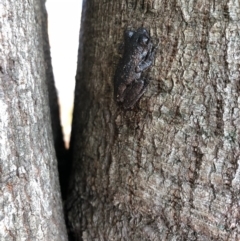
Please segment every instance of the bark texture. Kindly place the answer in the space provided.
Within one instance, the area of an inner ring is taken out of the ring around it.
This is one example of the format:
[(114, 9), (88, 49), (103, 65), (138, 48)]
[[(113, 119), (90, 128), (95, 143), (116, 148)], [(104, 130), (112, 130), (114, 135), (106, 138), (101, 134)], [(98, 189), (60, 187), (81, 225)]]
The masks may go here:
[[(197, 1), (179, 0), (148, 1), (120, 0), (116, 1), (96, 0), (85, 1), (82, 21), (76, 89), (76, 95), (71, 146), (73, 158), (73, 168), (70, 195), (67, 205), (68, 221), (76, 240), (200, 240), (240, 240), (240, 228), (239, 224), (240, 212), (239, 202), (240, 168), (239, 144), (240, 138), (239, 126), (240, 122), (239, 71), (240, 57), (240, 9), (239, 2), (234, 0)], [(148, 90), (135, 108), (126, 112), (117, 106), (113, 98), (113, 76), (119, 58), (117, 50), (123, 38), (123, 33), (126, 28), (135, 29), (142, 26), (148, 29), (158, 48), (154, 65), (148, 74), (151, 80)]]
[(67, 240), (66, 230), (63, 217), (60, 191), (57, 170), (57, 162), (54, 148), (49, 107), (47, 82), (49, 81), (49, 72), (51, 68), (44, 52), (48, 46), (44, 42), (43, 30), (46, 23), (44, 9), (44, 1), (38, 0), (29, 0), (17, 1), (1, 0), (0, 5), (0, 23), (1, 29), (0, 36), (1, 48), (0, 63), (0, 172), (0, 240), (14, 241), (27, 240)]

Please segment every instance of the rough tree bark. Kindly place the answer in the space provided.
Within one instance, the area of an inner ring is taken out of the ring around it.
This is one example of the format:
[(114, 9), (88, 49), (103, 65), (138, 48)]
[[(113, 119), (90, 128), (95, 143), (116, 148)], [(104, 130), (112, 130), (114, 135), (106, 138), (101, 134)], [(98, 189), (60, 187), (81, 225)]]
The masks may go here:
[[(108, 1), (104, 0), (89, 0), (84, 3), (80, 41), (78, 69), (76, 81), (76, 95), (71, 146), (73, 158), (73, 168), (70, 192), (70, 196), (67, 203), (68, 221), (76, 240), (240, 240), (239, 220), (240, 214), (239, 200), (240, 170), (239, 144), (240, 138), (239, 128), (240, 120), (239, 76), (240, 52), (240, 9), (239, 2), (235, 0), (190, 1), (186, 0), (139, 1), (129, 0)], [(123, 38), (123, 31), (127, 28), (135, 29), (141, 26), (147, 28), (158, 46), (155, 62), (149, 73), (150, 83), (148, 90), (138, 104), (133, 110), (125, 111), (116, 104), (113, 98), (113, 76), (119, 58), (117, 50)]]
[[(64, 222), (57, 170), (57, 162), (54, 147), (54, 141), (56, 146), (62, 147), (57, 141), (61, 135), (60, 123), (57, 114), (56, 91), (54, 93), (52, 71), (50, 61), (49, 48), (46, 33), (46, 18), (44, 6), (45, 1), (37, 0), (29, 0), (17, 1), (1, 0), (0, 5), (0, 23), (1, 27), (0, 38), (1, 43), (0, 70), (0, 172), (0, 240), (14, 241), (23, 240), (67, 240), (66, 230)], [(51, 106), (54, 122), (54, 133), (52, 133), (48, 96), (48, 88), (51, 93)]]

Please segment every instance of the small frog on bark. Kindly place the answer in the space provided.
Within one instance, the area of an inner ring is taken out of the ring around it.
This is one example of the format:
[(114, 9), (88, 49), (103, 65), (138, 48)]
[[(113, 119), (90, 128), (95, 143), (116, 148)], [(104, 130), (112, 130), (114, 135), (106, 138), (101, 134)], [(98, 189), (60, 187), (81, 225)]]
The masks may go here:
[(124, 36), (124, 52), (116, 70), (114, 81), (115, 95), (116, 101), (122, 103), (124, 109), (132, 108), (144, 93), (148, 84), (148, 82), (143, 78), (142, 73), (148, 69), (152, 64), (154, 57), (154, 48), (147, 30), (143, 28), (139, 28), (137, 31), (133, 31), (127, 30)]

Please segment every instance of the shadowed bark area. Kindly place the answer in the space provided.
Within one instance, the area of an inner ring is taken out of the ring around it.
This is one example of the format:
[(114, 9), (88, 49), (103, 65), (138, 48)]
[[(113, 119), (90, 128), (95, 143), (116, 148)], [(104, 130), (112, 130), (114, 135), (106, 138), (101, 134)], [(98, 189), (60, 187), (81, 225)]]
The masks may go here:
[(14, 241), (27, 240), (67, 240), (63, 214), (61, 197), (58, 178), (57, 161), (55, 153), (48, 96), (48, 83), (52, 81), (50, 59), (43, 53), (48, 51), (47, 36), (42, 32), (46, 25), (44, 1), (38, 0), (9, 1), (3, 0), (0, 4), (0, 22), (1, 28), (0, 37), (1, 41), (0, 70), (0, 174), (0, 221), (0, 240)]
[[(240, 17), (238, 1), (166, 1), (106, 1), (89, 0), (84, 3), (80, 41), (78, 69), (76, 81), (76, 94), (71, 147), (73, 158), (73, 168), (70, 195), (67, 205), (68, 221), (76, 240), (236, 240), (240, 240), (239, 227), (239, 188), (240, 180), (239, 157), (239, 125), (240, 121), (239, 102), (239, 54), (240, 46), (239, 17)], [(116, 104), (113, 98), (113, 77), (119, 57), (117, 53), (119, 45), (123, 40), (123, 33), (126, 28), (135, 29), (142, 26), (150, 30), (150, 34), (158, 47), (154, 65), (149, 72), (150, 83), (147, 91), (133, 110), (125, 111)]]

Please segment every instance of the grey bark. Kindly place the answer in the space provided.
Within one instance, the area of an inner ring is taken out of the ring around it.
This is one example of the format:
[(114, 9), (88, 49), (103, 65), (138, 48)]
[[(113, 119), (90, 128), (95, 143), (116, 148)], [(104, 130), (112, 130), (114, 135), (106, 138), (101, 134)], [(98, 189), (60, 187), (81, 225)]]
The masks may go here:
[(66, 232), (62, 209), (62, 205), (57, 170), (57, 162), (54, 147), (48, 97), (48, 86), (51, 80), (51, 68), (46, 53), (48, 46), (44, 30), (46, 23), (44, 8), (44, 1), (36, 0), (11, 1), (3, 0), (0, 3), (0, 22), (1, 26), (0, 39), (1, 44), (0, 67), (0, 171), (0, 240), (14, 241), (23, 240), (67, 240)]
[[(73, 157), (73, 167), (70, 194), (67, 204), (68, 221), (76, 240), (240, 240), (240, 232), (239, 219), (240, 215), (239, 202), (240, 168), (239, 170), (240, 110), (239, 88), (240, 40), (239, 22), (240, 14), (239, 2), (234, 0), (188, 1), (183, 0), (143, 1), (120, 0), (116, 1), (90, 0), (84, 2), (80, 42), (78, 69), (76, 81), (76, 94), (71, 147)], [(116, 51), (123, 38), (123, 31), (127, 28), (135, 29), (142, 26), (149, 29), (158, 47), (154, 66), (148, 75), (151, 80), (148, 90), (135, 108), (129, 111), (122, 110), (113, 100), (113, 76), (119, 57)]]

